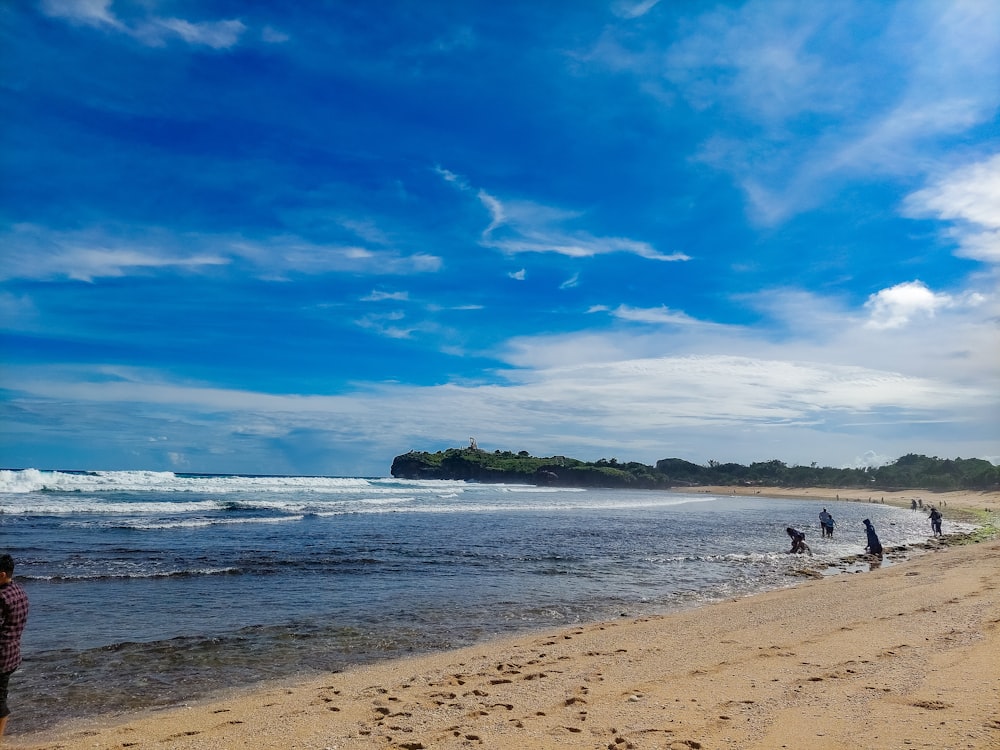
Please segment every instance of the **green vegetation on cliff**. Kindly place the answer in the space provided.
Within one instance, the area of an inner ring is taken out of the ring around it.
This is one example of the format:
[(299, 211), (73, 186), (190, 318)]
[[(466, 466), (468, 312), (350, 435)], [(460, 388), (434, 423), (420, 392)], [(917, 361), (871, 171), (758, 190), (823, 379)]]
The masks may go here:
[(534, 457), (523, 451), (517, 454), (507, 451), (488, 452), (474, 448), (453, 448), (433, 453), (414, 451), (396, 457), (392, 463), (391, 475), (398, 478), (419, 479), (442, 479), (589, 487), (667, 488), (670, 480), (653, 467), (635, 462), (619, 464), (616, 459), (587, 462), (561, 456), (547, 457)]
[(412, 479), (443, 479), (569, 486), (649, 489), (697, 485), (817, 487), (891, 489), (918, 488), (937, 490), (991, 490), (1000, 486), (1000, 468), (982, 459), (942, 459), (910, 454), (882, 467), (853, 469), (810, 466), (789, 466), (777, 460), (744, 465), (711, 461), (706, 467), (675, 458), (659, 460), (655, 467), (635, 462), (620, 463), (615, 459), (586, 462), (561, 456), (535, 457), (525, 452), (496, 451), (492, 453), (473, 447), (434, 452), (412, 451), (394, 458), (391, 469), (392, 477)]

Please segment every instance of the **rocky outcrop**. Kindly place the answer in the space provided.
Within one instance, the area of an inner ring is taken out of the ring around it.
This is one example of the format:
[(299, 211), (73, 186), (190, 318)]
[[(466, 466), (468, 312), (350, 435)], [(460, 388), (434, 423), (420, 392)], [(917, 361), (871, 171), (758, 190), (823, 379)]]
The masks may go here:
[(460, 449), (455, 448), (433, 453), (413, 451), (395, 457), (390, 468), (393, 477), (409, 479), (439, 479), (502, 483), (513, 483), (555, 486), (626, 488), (649, 489), (669, 486), (666, 477), (652, 467), (637, 463), (619, 464), (615, 461), (585, 462), (561, 456), (547, 457), (534, 457), (523, 451), (516, 454), (506, 451), (488, 452), (473, 447)]

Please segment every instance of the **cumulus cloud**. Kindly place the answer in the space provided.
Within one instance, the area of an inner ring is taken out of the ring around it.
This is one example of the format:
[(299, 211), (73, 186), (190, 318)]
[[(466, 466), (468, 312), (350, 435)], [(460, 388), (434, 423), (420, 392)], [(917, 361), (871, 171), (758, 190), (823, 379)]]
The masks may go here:
[(871, 316), (865, 326), (878, 329), (895, 329), (905, 326), (916, 319), (933, 317), (938, 311), (959, 306), (976, 306), (984, 301), (983, 295), (976, 293), (968, 293), (959, 298), (945, 293), (935, 293), (920, 281), (902, 283), (880, 291), (870, 296), (865, 305)]
[(914, 217), (932, 217), (955, 223), (951, 235), (959, 245), (958, 255), (996, 264), (1000, 262), (1000, 153), (988, 159), (959, 168), (937, 180), (927, 187), (908, 196), (904, 204), (907, 214)]

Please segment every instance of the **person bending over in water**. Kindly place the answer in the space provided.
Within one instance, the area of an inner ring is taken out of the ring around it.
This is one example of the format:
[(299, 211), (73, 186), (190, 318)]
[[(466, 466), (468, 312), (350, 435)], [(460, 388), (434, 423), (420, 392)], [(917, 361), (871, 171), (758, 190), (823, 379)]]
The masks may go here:
[(789, 551), (790, 554), (812, 553), (805, 541), (805, 533), (791, 527), (786, 527), (786, 532), (791, 539), (791, 548)]
[(864, 519), (863, 523), (865, 527), (867, 538), (867, 542), (866, 551), (867, 551), (881, 559), (883, 555), (883, 548), (873, 525), (869, 519)]

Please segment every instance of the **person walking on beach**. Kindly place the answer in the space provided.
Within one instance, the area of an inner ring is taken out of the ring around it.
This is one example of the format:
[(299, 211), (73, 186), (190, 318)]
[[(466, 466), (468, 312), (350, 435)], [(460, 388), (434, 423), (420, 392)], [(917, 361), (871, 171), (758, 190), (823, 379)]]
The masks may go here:
[(883, 555), (883, 548), (873, 525), (869, 519), (864, 519), (863, 523), (865, 527), (867, 538), (866, 550), (877, 557), (881, 559)]
[(930, 522), (932, 528), (933, 536), (940, 536), (942, 533), (942, 515), (940, 511), (932, 506), (929, 515)]
[(830, 515), (825, 507), (819, 515), (821, 526), (821, 535), (824, 537), (832, 537), (835, 522), (831, 514)]
[(27, 594), (19, 584), (13, 582), (14, 561), (11, 555), (4, 554), (0, 556), (0, 738), (3, 735), (10, 712), (8, 705), (8, 685), (11, 674), (20, 666), (21, 660), (20, 646), (21, 638), (27, 620), (29, 605)]

